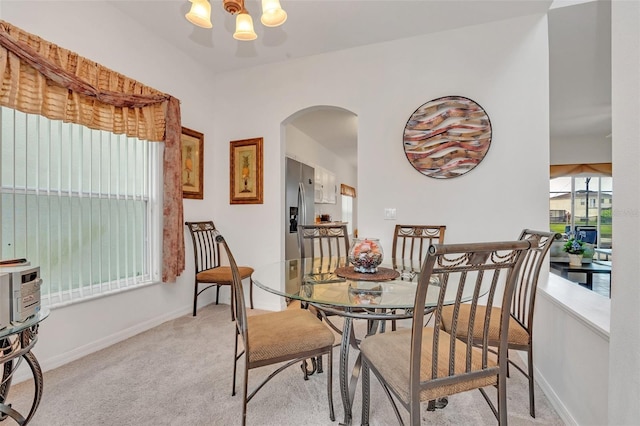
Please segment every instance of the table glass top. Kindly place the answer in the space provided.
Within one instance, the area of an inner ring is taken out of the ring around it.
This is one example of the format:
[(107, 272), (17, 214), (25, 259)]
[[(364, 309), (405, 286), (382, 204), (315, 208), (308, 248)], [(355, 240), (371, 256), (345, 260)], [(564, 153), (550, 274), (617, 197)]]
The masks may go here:
[(6, 328), (0, 329), (0, 338), (12, 335), (18, 333), (39, 323), (48, 317), (50, 310), (47, 308), (41, 308), (41, 310), (26, 320), (22, 322), (14, 322), (10, 323)]
[[(269, 292), (285, 297), (322, 305), (342, 307), (364, 307), (394, 309), (413, 307), (420, 268), (419, 261), (398, 261), (380, 265), (382, 267), (397, 270), (400, 274), (396, 279), (376, 281), (374, 274), (365, 281), (343, 278), (334, 273), (337, 266), (346, 266), (343, 259), (333, 260), (329, 262), (321, 263), (316, 259), (295, 259), (268, 264), (254, 269), (253, 280), (257, 286)], [(424, 306), (429, 307), (436, 306), (440, 288), (439, 277), (433, 276)], [(455, 285), (447, 286), (444, 303), (452, 303), (458, 290)], [(461, 300), (471, 299), (473, 288), (464, 289)]]

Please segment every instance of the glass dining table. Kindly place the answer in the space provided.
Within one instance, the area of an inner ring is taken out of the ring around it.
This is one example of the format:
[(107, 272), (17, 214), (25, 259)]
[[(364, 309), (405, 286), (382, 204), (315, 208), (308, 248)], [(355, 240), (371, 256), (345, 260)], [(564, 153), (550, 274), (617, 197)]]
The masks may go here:
[[(324, 315), (339, 315), (343, 320), (341, 335), (339, 376), (340, 390), (344, 411), (344, 420), (342, 424), (349, 425), (352, 420), (352, 405), (361, 365), (359, 351), (349, 379), (349, 362), (350, 348), (359, 349), (359, 341), (356, 337), (353, 326), (353, 319), (363, 319), (367, 321), (367, 336), (384, 330), (387, 321), (411, 318), (414, 307), (415, 294), (421, 266), (418, 261), (404, 260), (390, 260), (388, 264), (383, 263), (378, 269), (378, 273), (367, 274), (357, 273), (346, 262), (344, 258), (334, 258), (326, 260), (308, 258), (281, 261), (256, 267), (253, 276), (253, 281), (259, 288), (291, 300), (299, 300), (317, 308)], [(434, 291), (428, 291), (425, 306), (426, 311), (432, 310), (437, 304), (440, 283), (437, 276), (431, 276), (429, 285), (434, 287)], [(453, 303), (456, 297), (457, 287), (452, 285), (445, 290), (444, 303)], [(462, 300), (470, 299), (473, 289), (469, 289), (469, 294), (462, 294)]]

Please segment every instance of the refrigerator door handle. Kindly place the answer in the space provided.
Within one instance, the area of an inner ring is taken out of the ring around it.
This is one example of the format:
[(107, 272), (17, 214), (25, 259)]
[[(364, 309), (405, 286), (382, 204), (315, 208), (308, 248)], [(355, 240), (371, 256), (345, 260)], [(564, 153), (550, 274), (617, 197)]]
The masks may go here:
[(304, 186), (301, 181), (299, 184), (298, 196), (298, 200), (299, 210), (300, 214), (298, 224), (305, 225), (307, 224), (307, 218), (306, 205), (305, 201), (306, 197)]

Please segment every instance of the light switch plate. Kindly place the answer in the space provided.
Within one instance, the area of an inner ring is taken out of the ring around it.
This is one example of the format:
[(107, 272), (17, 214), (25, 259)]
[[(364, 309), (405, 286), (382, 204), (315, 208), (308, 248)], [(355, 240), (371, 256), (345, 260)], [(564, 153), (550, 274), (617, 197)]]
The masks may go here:
[(384, 213), (384, 219), (387, 220), (395, 220), (396, 218), (396, 208), (385, 208)]

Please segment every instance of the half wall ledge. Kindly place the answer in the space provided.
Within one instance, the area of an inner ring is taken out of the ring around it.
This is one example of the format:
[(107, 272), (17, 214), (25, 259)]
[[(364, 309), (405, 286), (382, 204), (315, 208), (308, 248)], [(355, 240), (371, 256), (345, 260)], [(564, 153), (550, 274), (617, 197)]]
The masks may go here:
[(550, 273), (549, 278), (547, 282), (541, 281), (538, 287), (539, 292), (538, 296), (540, 296), (555, 304), (579, 321), (590, 328), (608, 341), (610, 333), (610, 312), (611, 308), (610, 299), (578, 285), (557, 275)]

